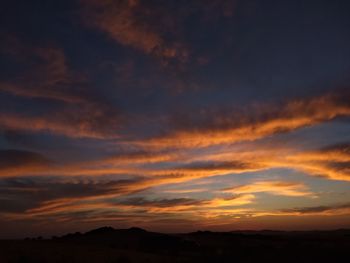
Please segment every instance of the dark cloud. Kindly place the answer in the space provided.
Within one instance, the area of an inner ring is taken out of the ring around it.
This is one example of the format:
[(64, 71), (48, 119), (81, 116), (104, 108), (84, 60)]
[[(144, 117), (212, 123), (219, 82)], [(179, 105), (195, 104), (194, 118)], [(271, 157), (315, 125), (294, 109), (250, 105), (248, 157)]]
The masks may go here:
[[(169, 120), (175, 129), (177, 128), (181, 131), (183, 129), (191, 129), (195, 131), (218, 130), (222, 130), (242, 127), (250, 124), (257, 128), (265, 123), (282, 120), (297, 120), (301, 118), (313, 119), (322, 121), (329, 116), (333, 118), (338, 116), (349, 115), (350, 102), (350, 93), (345, 90), (338, 90), (330, 93), (308, 98), (291, 98), (279, 103), (278, 102), (266, 104), (260, 103), (252, 104), (245, 107), (224, 106), (220, 107), (216, 106), (203, 108), (196, 111), (188, 112), (184, 112), (179, 115), (175, 115)], [(276, 130), (276, 132), (281, 131), (288, 131), (289, 127), (287, 126)]]
[(26, 130), (34, 132), (49, 132), (55, 134), (61, 134), (70, 137), (91, 137), (96, 138), (111, 137), (115, 137), (119, 131), (122, 122), (126, 120), (117, 108), (90, 88), (85, 77), (76, 73), (71, 70), (63, 49), (56, 47), (49, 46), (45, 47), (32, 47), (19, 44), (9, 53), (10, 57), (20, 57), (16, 63), (23, 69), (18, 71), (13, 79), (0, 81), (0, 91), (12, 94), (19, 97), (49, 100), (54, 100), (60, 102), (59, 104), (42, 104), (38, 103), (36, 107), (42, 105), (40, 110), (45, 113), (26, 114), (6, 111), (0, 112), (0, 127), (9, 130)]
[(170, 117), (164, 125), (168, 130), (163, 129), (163, 133), (159, 135), (138, 143), (148, 147), (170, 148), (178, 147), (180, 148), (208, 146), (220, 144), (228, 144), (240, 141), (250, 141), (259, 139), (276, 134), (290, 132), (302, 128), (312, 126), (329, 121), (333, 120), (338, 117), (350, 115), (349, 91), (336, 91), (318, 96), (306, 98), (292, 99), (287, 100), (282, 103), (263, 104), (263, 103), (249, 105), (245, 108), (223, 107), (217, 107), (189, 111), (182, 114)]
[(312, 214), (316, 213), (329, 212), (331, 213), (337, 211), (337, 210), (350, 209), (350, 203), (346, 203), (344, 204), (337, 204), (329, 206), (324, 206), (306, 207), (301, 208), (287, 209), (281, 211), (286, 212), (296, 212), (302, 214)]
[(300, 164), (305, 163), (305, 168), (311, 172), (317, 175), (325, 176), (339, 180), (344, 180), (348, 181), (350, 178), (350, 154), (349, 147), (348, 143), (340, 143), (342, 144), (331, 145), (317, 150), (311, 151), (307, 151), (296, 156), (291, 158), (295, 158)]
[[(19, 68), (14, 79), (8, 80), (3, 80), (0, 84), (0, 91), (11, 93), (17, 96), (22, 96), (26, 97), (51, 99), (71, 103), (82, 102), (84, 89), (81, 89), (83, 78), (77, 74), (72, 73), (69, 67), (68, 62), (63, 50), (61, 48), (53, 46), (33, 47), (22, 43), (19, 39), (12, 37), (10, 42), (13, 46), (6, 53), (15, 63)], [(13, 41), (18, 44), (13, 45)]]
[(350, 155), (350, 143), (346, 142), (342, 143), (340, 143), (333, 145), (328, 146), (323, 148), (318, 151), (322, 152), (337, 152), (345, 154)]
[(180, 169), (189, 170), (206, 170), (210, 171), (211, 170), (233, 170), (237, 169), (238, 170), (242, 170), (253, 169), (258, 167), (257, 164), (250, 163), (246, 162), (236, 161), (227, 161), (225, 162), (220, 161), (216, 162), (196, 162), (176, 168)]
[(32, 166), (44, 166), (48, 167), (51, 162), (46, 158), (42, 155), (38, 153), (28, 151), (16, 150), (9, 149), (7, 150), (0, 150), (0, 169), (19, 168), (25, 166), (23, 167)]
[(160, 199), (150, 200), (146, 198), (142, 197), (133, 197), (135, 198), (130, 198), (123, 201), (119, 202), (119, 204), (134, 206), (147, 207), (165, 207), (180, 206), (178, 205), (184, 206), (189, 205), (189, 206), (201, 204), (201, 201), (193, 199), (187, 198), (166, 199)]
[(335, 170), (342, 171), (349, 171), (350, 173), (350, 161), (346, 162), (332, 162), (328, 164), (329, 167)]
[[(151, 6), (147, 5), (144, 1), (133, 0), (115, 1), (105, 0), (101, 1), (91, 0), (81, 0), (84, 16), (84, 20), (89, 24), (105, 32), (114, 40), (123, 45), (137, 49), (147, 54), (153, 55), (161, 59), (165, 62), (170, 59), (175, 59), (179, 61), (186, 61), (188, 52), (181, 42), (167, 41), (164, 28), (168, 23), (163, 23), (166, 19), (166, 15), (169, 20), (169, 13), (165, 14), (159, 9), (159, 5)], [(162, 32), (160, 32), (158, 27), (159, 23), (162, 23)]]
[(66, 199), (68, 204), (71, 202), (92, 198), (103, 197), (106, 195), (112, 194), (116, 195), (130, 193), (124, 188), (130, 185), (137, 184), (141, 179), (98, 182), (83, 180), (84, 181), (78, 180), (75, 182), (61, 182), (54, 179), (45, 179), (18, 178), (14, 179), (4, 179), (0, 181), (0, 212), (24, 212), (27, 210), (39, 207), (44, 203), (57, 200)]

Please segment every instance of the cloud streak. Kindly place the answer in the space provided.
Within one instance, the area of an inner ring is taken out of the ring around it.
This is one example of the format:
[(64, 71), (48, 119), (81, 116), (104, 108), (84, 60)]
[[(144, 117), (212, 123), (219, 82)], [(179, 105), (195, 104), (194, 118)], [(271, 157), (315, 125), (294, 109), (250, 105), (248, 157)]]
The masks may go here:
[(24, 98), (31, 99), (53, 100), (60, 103), (58, 107), (44, 111), (45, 113), (39, 116), (36, 114), (28, 114), (6, 111), (0, 112), (0, 128), (33, 132), (48, 133), (76, 138), (116, 138), (120, 128), (120, 124), (125, 120), (115, 106), (111, 105), (89, 90), (86, 80), (81, 76), (72, 72), (68, 64), (67, 59), (62, 49), (50, 46), (46, 47), (27, 47), (23, 45), (18, 45), (10, 55), (11, 58), (17, 57), (18, 64), (25, 68), (23, 71), (17, 73), (15, 80), (5, 80), (0, 82), (0, 91)]
[(17, 150), (13, 150), (9, 149), (10, 150), (0, 150), (0, 177), (4, 175), (6, 176), (10, 176), (14, 174), (21, 174), (34, 173), (47, 170), (51, 166), (52, 162), (40, 154), (34, 152)]
[(269, 193), (273, 195), (287, 196), (298, 197), (305, 197), (303, 196), (315, 197), (315, 195), (311, 192), (308, 189), (304, 184), (295, 182), (273, 181), (258, 181), (251, 184), (238, 186), (236, 187), (223, 189), (224, 192), (239, 194), (256, 193)]
[[(350, 115), (349, 94), (335, 93), (307, 99), (292, 100), (283, 105), (269, 106), (271, 105), (259, 106), (254, 110), (248, 111), (248, 114), (237, 111), (231, 113), (223, 112), (204, 112), (203, 121), (190, 117), (187, 121), (182, 119), (179, 124), (175, 119), (175, 124), (174, 129), (163, 135), (134, 143), (137, 145), (145, 147), (151, 147), (159, 149), (170, 148), (183, 148), (204, 147), (223, 144), (230, 144), (243, 141), (252, 141), (276, 134), (290, 132), (302, 128), (311, 126), (332, 120), (337, 117)], [(202, 116), (198, 114), (194, 116)]]
[(144, 2), (136, 0), (116, 1), (104, 0), (100, 1), (92, 0), (81, 0), (83, 14), (83, 18), (88, 25), (97, 28), (106, 33), (109, 37), (122, 45), (131, 47), (147, 54), (160, 58), (164, 60), (175, 59), (183, 62), (187, 60), (188, 52), (181, 42), (170, 42), (166, 40), (162, 33), (157, 30), (153, 20), (157, 17), (165, 15), (159, 12), (157, 8), (147, 6)]
[[(68, 62), (63, 50), (61, 48), (52, 46), (32, 47), (21, 44), (19, 39), (14, 38), (13, 40), (18, 44), (12, 48), (12, 52), (9, 54), (11, 58), (16, 60), (18, 64), (24, 65), (24, 70), (18, 72), (15, 80), (4, 81), (0, 82), (0, 91), (6, 92), (18, 96), (33, 98), (39, 98), (56, 100), (68, 103), (80, 103), (86, 101), (82, 94), (85, 90), (81, 89), (83, 77), (72, 73), (69, 67)], [(80, 87), (80, 90), (75, 88)]]

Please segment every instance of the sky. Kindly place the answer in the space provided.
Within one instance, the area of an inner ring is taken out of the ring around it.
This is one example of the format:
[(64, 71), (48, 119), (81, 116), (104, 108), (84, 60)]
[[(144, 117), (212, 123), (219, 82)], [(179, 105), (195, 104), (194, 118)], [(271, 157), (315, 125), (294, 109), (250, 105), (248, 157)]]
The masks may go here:
[(333, 229), (350, 227), (350, 28), (350, 1), (248, 0), (72, 0), (51, 1), (3, 0), (0, 6), (0, 238), (9, 238), (83, 231), (107, 225), (117, 228), (140, 227), (153, 231), (182, 232), (201, 230), (227, 231), (241, 229), (268, 229), (291, 230)]

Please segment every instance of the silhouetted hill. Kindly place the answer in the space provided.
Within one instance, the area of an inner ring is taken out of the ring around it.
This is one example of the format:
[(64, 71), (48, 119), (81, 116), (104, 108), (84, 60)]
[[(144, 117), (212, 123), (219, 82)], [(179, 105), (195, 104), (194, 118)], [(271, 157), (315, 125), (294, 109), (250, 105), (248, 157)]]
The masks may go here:
[(83, 233), (73, 233), (50, 239), (31, 239), (12, 241), (0, 241), (0, 262), (108, 262), (112, 263), (121, 262), (202, 262), (259, 262), (263, 261), (276, 262), (341, 262), (343, 258), (346, 258), (350, 249), (350, 230), (342, 229), (331, 231), (272, 231), (268, 230), (258, 231), (240, 231), (222, 232), (200, 231), (184, 234), (166, 234), (147, 231), (139, 228), (117, 229), (110, 227), (103, 227)]
[(115, 229), (111, 227), (102, 227), (82, 234), (78, 233), (66, 235), (55, 239), (56, 242), (66, 242), (84, 244), (95, 244), (102, 245), (113, 248), (126, 249), (132, 249), (140, 251), (163, 253), (176, 252), (179, 250), (187, 250), (194, 249), (196, 243), (188, 241), (180, 236), (151, 232), (149, 232), (143, 229), (134, 227), (127, 229)]

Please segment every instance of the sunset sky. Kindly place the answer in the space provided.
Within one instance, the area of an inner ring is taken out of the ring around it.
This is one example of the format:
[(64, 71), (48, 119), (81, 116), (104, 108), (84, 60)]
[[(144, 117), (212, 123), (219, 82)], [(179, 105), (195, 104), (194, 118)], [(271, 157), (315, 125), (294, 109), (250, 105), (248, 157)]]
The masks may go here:
[(0, 7), (0, 238), (58, 234), (86, 230), (107, 225), (119, 228), (135, 226), (161, 232), (181, 232), (201, 230), (274, 229), (333, 229), (350, 227), (350, 2), (333, 0), (304, 1), (294, 0), (72, 0), (49, 1), (28, 0), (4, 0)]

